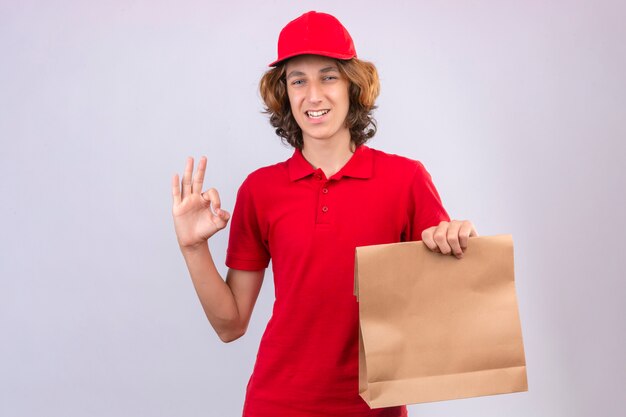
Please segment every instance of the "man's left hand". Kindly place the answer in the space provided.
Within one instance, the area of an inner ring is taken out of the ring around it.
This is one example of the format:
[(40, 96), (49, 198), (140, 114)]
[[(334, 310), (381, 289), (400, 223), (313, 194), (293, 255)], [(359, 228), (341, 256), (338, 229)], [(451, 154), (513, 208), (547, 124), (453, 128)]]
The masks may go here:
[(445, 255), (452, 254), (460, 260), (463, 255), (463, 251), (467, 248), (469, 237), (479, 236), (472, 222), (468, 220), (452, 220), (449, 222), (445, 221), (441, 221), (438, 226), (433, 226), (422, 231), (422, 240), (427, 247), (434, 252), (438, 252)]

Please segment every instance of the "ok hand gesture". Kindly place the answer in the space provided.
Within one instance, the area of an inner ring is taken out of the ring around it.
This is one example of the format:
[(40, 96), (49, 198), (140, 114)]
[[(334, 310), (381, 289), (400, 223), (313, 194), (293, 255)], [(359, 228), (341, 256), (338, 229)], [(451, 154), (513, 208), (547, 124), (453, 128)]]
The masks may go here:
[[(207, 160), (203, 155), (199, 161), (198, 168), (192, 180), (193, 166), (193, 157), (188, 157), (182, 181), (182, 193), (178, 175), (176, 173), (172, 180), (173, 210), (173, 218), (178, 242), (182, 249), (196, 246), (205, 242), (213, 235), (227, 225), (230, 215), (227, 211), (221, 209), (219, 194), (215, 188), (211, 188), (203, 193), (202, 189)], [(211, 209), (211, 204), (213, 208), (215, 214)]]

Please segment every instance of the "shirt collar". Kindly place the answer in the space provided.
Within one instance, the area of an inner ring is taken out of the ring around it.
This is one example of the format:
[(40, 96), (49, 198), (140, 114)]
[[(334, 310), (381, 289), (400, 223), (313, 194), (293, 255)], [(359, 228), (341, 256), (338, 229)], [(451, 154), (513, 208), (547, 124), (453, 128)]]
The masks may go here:
[[(338, 172), (333, 175), (328, 179), (339, 179), (345, 176), (357, 178), (371, 178), (373, 170), (373, 154), (372, 149), (363, 144), (358, 146), (349, 160)], [(301, 150), (296, 148), (291, 158), (287, 161), (290, 180), (293, 181), (303, 178), (316, 172), (317, 171), (304, 157)]]

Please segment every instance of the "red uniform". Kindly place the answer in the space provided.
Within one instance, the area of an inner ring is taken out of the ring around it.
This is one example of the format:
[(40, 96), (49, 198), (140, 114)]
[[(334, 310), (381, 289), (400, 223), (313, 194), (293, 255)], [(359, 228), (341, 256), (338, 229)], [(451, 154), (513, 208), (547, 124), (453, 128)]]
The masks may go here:
[(355, 246), (419, 240), (424, 229), (450, 220), (428, 173), (419, 161), (360, 145), (342, 169), (327, 179), (322, 169), (314, 169), (297, 148), (289, 160), (258, 169), (247, 176), (239, 189), (231, 221), (226, 265), (232, 269), (257, 270), (267, 268), (271, 257), (275, 287), (275, 301), (272, 315), (261, 340), (253, 372), (247, 385), (243, 417), (398, 417), (407, 415), (406, 406), (371, 409), (358, 394), (358, 304), (353, 294)]

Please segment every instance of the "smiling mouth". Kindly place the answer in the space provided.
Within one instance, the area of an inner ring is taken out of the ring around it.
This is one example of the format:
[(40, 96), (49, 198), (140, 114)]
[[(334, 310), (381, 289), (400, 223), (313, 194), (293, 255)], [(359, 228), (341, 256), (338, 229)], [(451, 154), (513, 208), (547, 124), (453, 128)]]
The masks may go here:
[(313, 118), (313, 119), (322, 117), (322, 116), (326, 114), (331, 110), (328, 109), (324, 109), (326, 110), (312, 111), (306, 111), (305, 113), (309, 118)]

